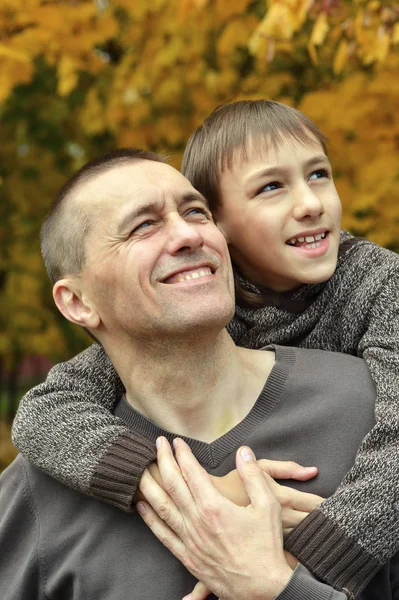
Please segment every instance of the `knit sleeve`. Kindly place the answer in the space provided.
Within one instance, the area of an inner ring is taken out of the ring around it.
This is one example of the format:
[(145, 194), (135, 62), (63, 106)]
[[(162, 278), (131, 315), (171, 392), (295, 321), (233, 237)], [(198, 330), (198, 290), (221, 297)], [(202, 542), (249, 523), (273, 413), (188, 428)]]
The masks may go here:
[(22, 399), (14, 421), (12, 433), (14, 444), (27, 459), (54, 478), (79, 491), (115, 505), (126, 511), (130, 511), (139, 480), (146, 467), (156, 459), (155, 445), (141, 436), (130, 431), (121, 420), (113, 416), (111, 411), (124, 389), (109, 359), (100, 345), (95, 344), (71, 360), (57, 365), (51, 369), (45, 382), (29, 391)]
[(399, 273), (399, 261), (395, 260), (395, 268), (390, 270), (383, 282), (366, 318), (367, 327), (359, 345), (359, 354), (367, 363), (376, 386), (376, 425), (361, 443), (354, 466), (347, 474), (334, 495), (328, 499), (296, 528), (286, 540), (286, 547), (292, 552), (319, 578), (340, 589), (346, 588), (351, 594), (357, 594), (389, 558), (399, 550), (399, 521), (398, 517), (399, 495)]

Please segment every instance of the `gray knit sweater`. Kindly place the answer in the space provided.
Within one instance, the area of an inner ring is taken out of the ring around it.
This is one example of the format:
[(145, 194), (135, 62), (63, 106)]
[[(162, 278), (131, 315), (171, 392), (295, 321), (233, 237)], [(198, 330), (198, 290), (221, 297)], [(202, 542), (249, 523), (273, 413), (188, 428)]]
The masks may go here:
[[(237, 345), (259, 348), (271, 343), (335, 351), (364, 357), (377, 387), (376, 425), (361, 443), (355, 464), (334, 494), (298, 526), (287, 539), (286, 545), (316, 576), (350, 595), (358, 593), (386, 560), (399, 550), (399, 256), (368, 241), (354, 238), (343, 231), (337, 269), (326, 283), (303, 286), (291, 294), (277, 294), (263, 290), (268, 305), (257, 310), (238, 306), (229, 330)], [(29, 460), (67, 485), (130, 511), (133, 497), (143, 470), (156, 457), (154, 443), (130, 431), (109, 412), (124, 389), (109, 360), (99, 345), (95, 344), (69, 362), (58, 365), (51, 370), (45, 383), (31, 390), (22, 400), (13, 427), (13, 442)], [(258, 291), (248, 283), (248, 289)]]

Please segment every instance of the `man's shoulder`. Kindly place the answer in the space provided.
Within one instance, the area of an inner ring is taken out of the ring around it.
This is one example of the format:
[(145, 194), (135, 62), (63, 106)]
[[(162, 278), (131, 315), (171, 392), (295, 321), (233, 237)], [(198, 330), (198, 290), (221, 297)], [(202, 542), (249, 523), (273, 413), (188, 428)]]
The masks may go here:
[(363, 387), (369, 385), (370, 389), (374, 391), (374, 384), (367, 365), (364, 359), (354, 355), (318, 349), (278, 346), (274, 346), (276, 349), (276, 359), (287, 361), (289, 359), (296, 372), (302, 373), (310, 379), (315, 378), (325, 383), (328, 381), (336, 381), (337, 386), (345, 380), (350, 382), (363, 381)]
[(364, 359), (357, 356), (340, 352), (311, 348), (288, 346), (284, 346), (273, 344), (262, 348), (262, 351), (266, 350), (275, 349), (277, 359), (292, 363), (297, 362), (306, 363), (315, 367), (318, 365), (329, 365), (330, 367), (346, 365), (350, 365), (350, 367), (356, 367), (360, 369), (368, 369)]
[(54, 479), (28, 461), (21, 453), (14, 460), (3, 472), (0, 477), (0, 502), (3, 502), (12, 495), (14, 502), (26, 503), (32, 506), (34, 511), (38, 514), (43, 511), (52, 510), (57, 510), (57, 507), (79, 506), (92, 499), (81, 494)]
[(18, 454), (16, 458), (10, 464), (0, 475), (0, 493), (5, 485), (13, 484), (17, 482), (21, 485), (22, 484), (27, 485), (27, 473), (26, 471), (30, 464), (21, 454)]
[(18, 454), (11, 464), (0, 474), (0, 494), (6, 489), (10, 487), (15, 492), (19, 492), (25, 495), (27, 494), (31, 495), (32, 489), (36, 483), (45, 482), (51, 485), (57, 486), (61, 485), (36, 467), (25, 458), (22, 454)]

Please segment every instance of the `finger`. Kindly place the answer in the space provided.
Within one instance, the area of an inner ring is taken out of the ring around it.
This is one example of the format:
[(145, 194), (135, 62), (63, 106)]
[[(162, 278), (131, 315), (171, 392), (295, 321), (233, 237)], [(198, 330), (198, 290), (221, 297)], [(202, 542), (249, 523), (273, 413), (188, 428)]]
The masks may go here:
[(277, 461), (265, 459), (259, 459), (258, 463), (263, 470), (274, 479), (292, 479), (304, 481), (308, 480), (316, 476), (318, 472), (317, 467), (313, 466), (305, 467), (293, 461)]
[(282, 511), (282, 523), (283, 529), (293, 529), (302, 522), (304, 518), (305, 518), (310, 514), (307, 512), (302, 512), (290, 509), (286, 509)]
[(204, 600), (208, 597), (211, 592), (207, 587), (206, 585), (201, 582), (198, 582), (191, 593), (190, 598), (190, 600)]
[(289, 507), (295, 511), (310, 513), (311, 512), (320, 506), (324, 499), (317, 495), (293, 489), (286, 486), (280, 485), (270, 479), (268, 482), (271, 489), (277, 498), (282, 508)]
[(192, 453), (190, 447), (180, 438), (174, 439), (174, 446), (176, 455), (176, 459), (189, 489), (196, 503), (201, 507), (211, 497), (220, 501), (225, 502), (226, 500), (222, 494), (220, 494), (213, 484), (210, 476), (199, 463)]
[(137, 510), (141, 517), (152, 532), (167, 549), (171, 552), (182, 562), (184, 561), (185, 549), (184, 543), (180, 539), (155, 512), (147, 502), (140, 501), (137, 505)]
[(184, 529), (184, 523), (182, 515), (180, 511), (174, 502), (166, 492), (152, 477), (148, 470), (145, 470), (140, 481), (140, 489), (147, 502), (143, 504), (142, 502), (137, 504), (137, 511), (140, 503), (142, 509), (147, 506), (147, 503), (151, 505), (152, 511), (156, 513), (160, 519), (166, 523), (177, 535), (182, 536)]
[(279, 518), (280, 507), (276, 498), (268, 485), (267, 480), (259, 466), (251, 449), (247, 447), (242, 447), (237, 451), (236, 458), (236, 462), (237, 468), (253, 508), (264, 510), (271, 510), (274, 508), (275, 515)]
[(191, 493), (180, 467), (175, 458), (169, 443), (165, 437), (159, 437), (157, 440), (157, 462), (164, 489), (171, 498), (179, 509), (183, 509), (183, 507), (192, 506), (193, 500)]

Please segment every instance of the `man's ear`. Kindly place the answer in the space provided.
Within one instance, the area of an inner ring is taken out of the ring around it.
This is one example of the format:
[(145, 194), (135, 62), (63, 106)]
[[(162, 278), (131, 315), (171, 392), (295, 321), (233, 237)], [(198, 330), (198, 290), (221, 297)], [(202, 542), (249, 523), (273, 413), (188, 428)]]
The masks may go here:
[(88, 329), (94, 329), (98, 327), (100, 323), (100, 317), (95, 307), (85, 295), (80, 288), (75, 279), (63, 279), (56, 282), (53, 288), (53, 296), (56, 306), (66, 319), (72, 322)]

